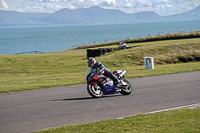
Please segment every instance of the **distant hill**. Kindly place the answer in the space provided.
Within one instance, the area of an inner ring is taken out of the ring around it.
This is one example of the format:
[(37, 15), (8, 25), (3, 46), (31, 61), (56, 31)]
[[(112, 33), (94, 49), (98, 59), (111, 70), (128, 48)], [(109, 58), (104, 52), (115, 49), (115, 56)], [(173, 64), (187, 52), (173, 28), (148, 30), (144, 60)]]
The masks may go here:
[(47, 24), (45, 23), (40, 21), (40, 19), (50, 14), (44, 13), (23, 13), (12, 11), (6, 11), (0, 10), (0, 27), (25, 27), (42, 26)]
[(47, 13), (24, 13), (12, 11), (6, 11), (0, 10), (0, 27), (29, 27), (60, 26), (64, 26), (85, 25), (94, 25), (115, 24), (123, 24), (138, 23), (159, 22), (177, 21), (181, 21), (200, 20), (200, 6), (190, 11), (180, 14), (162, 17), (157, 14), (153, 12), (142, 12), (131, 14), (127, 14), (118, 10), (105, 9), (95, 6), (96, 7), (87, 8), (75, 9), (77, 10), (62, 9), (56, 12), (51, 14)]
[(145, 20), (152, 21), (152, 19), (155, 19), (155, 16), (158, 20), (160, 16), (152, 12), (143, 12), (135, 14), (126, 14), (120, 11), (116, 10), (112, 10), (104, 9), (97, 7), (90, 7), (92, 8), (81, 9), (71, 10), (67, 9), (63, 9), (56, 12), (47, 16), (42, 19), (43, 22), (47, 22), (57, 24), (76, 25), (86, 25), (105, 24), (112, 24), (127, 23), (131, 23), (142, 22)]
[(196, 20), (200, 20), (200, 6), (199, 6), (194, 9), (190, 11), (180, 14), (168, 16), (162, 18), (162, 21), (185, 21)]

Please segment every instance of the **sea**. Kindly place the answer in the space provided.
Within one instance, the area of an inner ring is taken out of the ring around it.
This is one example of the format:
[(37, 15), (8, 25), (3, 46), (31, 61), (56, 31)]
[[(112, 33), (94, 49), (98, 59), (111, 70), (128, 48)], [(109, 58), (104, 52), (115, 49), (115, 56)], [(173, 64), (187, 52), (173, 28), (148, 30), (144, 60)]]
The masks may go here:
[(34, 51), (38, 51), (35, 53), (42, 52), (54, 52), (61, 51), (82, 45), (93, 44), (108, 42), (129, 39), (140, 38), (150, 36), (161, 35), (173, 33), (181, 33), (195, 31), (200, 31), (200, 21), (185, 21), (183, 22), (169, 22), (151, 23), (129, 24), (108, 25), (86, 26), (57, 27), (50, 27), (28, 28), (0, 28), (0, 54), (24, 54), (31, 53)]

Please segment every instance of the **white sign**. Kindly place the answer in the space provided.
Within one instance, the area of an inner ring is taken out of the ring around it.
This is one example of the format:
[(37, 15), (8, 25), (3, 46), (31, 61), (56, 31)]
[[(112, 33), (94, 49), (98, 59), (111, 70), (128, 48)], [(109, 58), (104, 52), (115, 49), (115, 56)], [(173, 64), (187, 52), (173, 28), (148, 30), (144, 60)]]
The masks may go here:
[(153, 57), (144, 57), (145, 70), (146, 69), (154, 69), (154, 62)]

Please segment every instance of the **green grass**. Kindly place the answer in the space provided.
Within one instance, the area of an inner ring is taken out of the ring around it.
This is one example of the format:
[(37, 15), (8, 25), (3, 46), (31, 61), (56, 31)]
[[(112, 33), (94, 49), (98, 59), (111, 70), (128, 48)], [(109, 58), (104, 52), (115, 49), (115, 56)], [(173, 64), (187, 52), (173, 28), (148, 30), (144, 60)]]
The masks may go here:
[(48, 129), (38, 132), (39, 133), (82, 133), (80, 132), (87, 133), (116, 133), (114, 132), (123, 133), (175, 133), (195, 133), (200, 132), (200, 107), (198, 107), (193, 109), (187, 108), (176, 110), (172, 110), (158, 113), (150, 114), (139, 114), (135, 116), (130, 117), (126, 117), (123, 119), (105, 120), (91, 123), (75, 125), (69, 125), (61, 127)]
[(74, 84), (83, 83), (83, 82), (85, 78), (85, 71), (87, 68), (85, 60), (86, 60), (86, 57), (83, 59), (85, 52), (78, 52), (74, 53), (71, 52), (67, 53), (63, 53), (59, 54), (59, 53), (26, 55), (0, 55), (0, 67), (1, 65), (0, 74), (0, 93), (10, 92), (15, 91), (19, 91), (26, 90), (43, 88), (57, 86), (71, 85)]
[[(79, 52), (51, 53), (40, 54), (24, 55), (0, 55), (0, 93), (5, 93), (17, 91), (46, 88), (53, 87), (71, 85), (85, 83), (85, 79), (87, 67), (86, 51), (81, 51)], [(113, 71), (119, 69), (123, 69), (127, 70), (126, 78), (132, 78), (148, 76), (152, 76), (166, 74), (185, 72), (194, 71), (200, 71), (200, 62), (181, 63), (178, 59), (180, 57), (200, 57), (200, 38), (195, 38), (193, 39), (170, 40), (151, 42), (143, 42), (141, 47), (112, 52), (96, 58), (98, 61), (102, 62), (105, 66)], [(155, 70), (144, 70), (144, 63), (143, 58), (146, 56), (154, 57), (155, 65)], [(134, 43), (129, 45), (135, 45)]]
[[(171, 41), (175, 40), (184, 39), (195, 38), (199, 38), (200, 36), (200, 31), (194, 31), (196, 32), (180, 33), (175, 33), (163, 35), (152, 36), (148, 37), (139, 38), (133, 39), (129, 39), (117, 41), (102, 43), (94, 44), (90, 44), (83, 46), (79, 46), (71, 49), (78, 49), (95, 48), (110, 47), (114, 48), (117, 47), (120, 41), (122, 41), (129, 44), (132, 43), (136, 44), (138, 43), (149, 42), (153, 42), (167, 40), (173, 40)], [(135, 44), (134, 46), (136, 46)]]
[[(132, 49), (122, 50), (114, 52), (115, 53), (108, 54), (105, 57), (104, 61), (106, 61), (110, 64), (113, 63), (117, 63), (114, 65), (122, 64), (126, 65), (126, 64), (130, 65), (129, 64), (143, 65), (144, 63), (143, 57), (154, 57), (155, 63), (158, 64), (175, 63), (179, 63), (181, 62), (177, 59), (180, 57), (200, 57), (200, 40), (199, 38), (197, 39), (191, 39), (175, 41), (165, 41), (143, 43), (144, 44), (140, 47), (137, 47)], [(108, 57), (109, 57), (109, 59), (105, 59)], [(117, 60), (117, 61), (114, 60), (118, 59)]]

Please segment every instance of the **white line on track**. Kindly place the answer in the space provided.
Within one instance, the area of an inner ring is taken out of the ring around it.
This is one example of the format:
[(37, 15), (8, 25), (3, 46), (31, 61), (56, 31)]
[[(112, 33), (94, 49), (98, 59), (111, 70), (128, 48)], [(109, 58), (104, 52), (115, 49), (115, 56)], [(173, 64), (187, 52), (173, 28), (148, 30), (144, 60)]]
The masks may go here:
[[(200, 106), (200, 103), (198, 103), (196, 104), (188, 105), (177, 107), (166, 109), (155, 111), (150, 112), (146, 113), (142, 113), (144, 114), (148, 114), (161, 112), (166, 111), (177, 109), (185, 108), (189, 107), (187, 108), (194, 108)], [(123, 119), (126, 117), (121, 117), (119, 118), (115, 118), (118, 119)]]
[(177, 107), (166, 109), (156, 111), (145, 113), (143, 114), (156, 113), (166, 111), (177, 109), (186, 108), (186, 107), (193, 108), (200, 106), (200, 103), (198, 103), (196, 104), (188, 105)]

